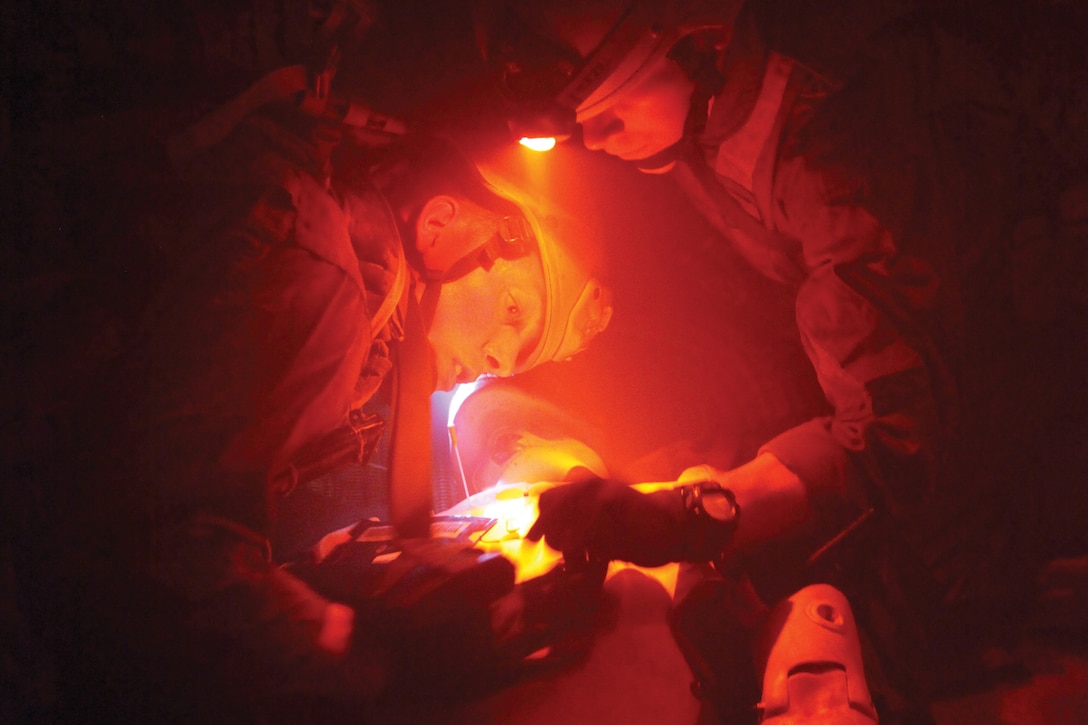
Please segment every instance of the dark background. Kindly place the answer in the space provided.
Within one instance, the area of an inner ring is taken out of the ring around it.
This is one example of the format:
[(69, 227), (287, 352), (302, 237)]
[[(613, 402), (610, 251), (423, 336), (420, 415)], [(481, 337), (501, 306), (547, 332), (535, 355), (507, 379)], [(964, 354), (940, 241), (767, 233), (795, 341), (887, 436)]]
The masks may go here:
[[(0, 620), (3, 660), (0, 676), (0, 722), (50, 703), (49, 663), (21, 623), (7, 534), (24, 515), (20, 503), (35, 496), (33, 483), (17, 475), (27, 461), (48, 457), (66, 409), (124, 346), (126, 326), (163, 265), (164, 255), (134, 245), (129, 224), (155, 225), (140, 209), (170, 203), (173, 193), (162, 144), (270, 70), (304, 60), (309, 23), (307, 2), (7, 0), (0, 6), (0, 309), (4, 335), (2, 438), (6, 476), (0, 514), (5, 531)], [(751, 272), (700, 219), (666, 179), (640, 175), (616, 161), (579, 150), (576, 141), (557, 153), (553, 163), (585, 210), (608, 233), (609, 281), (615, 289), (616, 316), (592, 348), (570, 363), (531, 371), (517, 383), (562, 405), (598, 432), (596, 443), (619, 475), (648, 481), (672, 478), (686, 465), (705, 460), (725, 468), (743, 461), (768, 437), (822, 410), (825, 404), (797, 339), (790, 294)], [(403, 117), (415, 128), (441, 127), (450, 122), (492, 125), (483, 64), (475, 50), (466, 3), (386, 0), (374, 3), (377, 20), (362, 44), (344, 56), (338, 82), (379, 110)], [(869, 24), (907, 4), (840, 0), (801, 4), (764, 1), (786, 43), (835, 65)], [(978, 2), (941, 3), (942, 11), (998, 49), (1048, 42), (1052, 30), (1025, 32), (1038, 12), (1067, 3), (1032, 0)], [(330, 506), (330, 526), (386, 505), (376, 472), (357, 469), (321, 482), (333, 501), (354, 490), (357, 509)], [(455, 503), (459, 487), (447, 459), (436, 457), (436, 510)], [(446, 447), (441, 425), (435, 436), (440, 455)], [(1057, 32), (1076, 35), (1084, 28), (1070, 25)]]

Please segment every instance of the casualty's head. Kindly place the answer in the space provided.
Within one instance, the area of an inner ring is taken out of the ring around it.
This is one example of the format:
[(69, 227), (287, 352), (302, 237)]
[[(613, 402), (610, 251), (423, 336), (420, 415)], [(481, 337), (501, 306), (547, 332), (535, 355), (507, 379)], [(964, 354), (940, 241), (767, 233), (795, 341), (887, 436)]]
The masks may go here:
[(405, 250), (417, 280), (416, 289), (437, 370), (436, 388), (442, 390), (486, 376), (506, 377), (547, 361), (568, 359), (581, 350), (608, 325), (612, 315), (611, 293), (595, 276), (601, 245), (591, 232), (547, 198), (545, 181), (527, 188), (523, 179), (516, 183), (505, 172), (516, 167), (516, 159), (469, 157), (447, 140), (417, 140), (399, 151), (397, 181), (386, 190), (403, 235)]
[(633, 162), (647, 172), (668, 170), (674, 157), (674, 151), (686, 133), (691, 108), (716, 94), (723, 81), (716, 68), (717, 55), (727, 43), (742, 1), (676, 0), (561, 0), (539, 3), (517, 3), (500, 0), (480, 0), (477, 10), (478, 43), (496, 74), (499, 89), (507, 103), (511, 126), (516, 136), (567, 136), (580, 124), (584, 146)]

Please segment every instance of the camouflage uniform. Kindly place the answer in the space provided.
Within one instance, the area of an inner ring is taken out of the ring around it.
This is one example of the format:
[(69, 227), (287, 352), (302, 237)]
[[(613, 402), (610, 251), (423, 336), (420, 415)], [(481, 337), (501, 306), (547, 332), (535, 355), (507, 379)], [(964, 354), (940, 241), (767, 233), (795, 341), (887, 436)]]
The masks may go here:
[[(751, 19), (743, 15), (723, 58), (724, 89), (714, 101), (705, 130), (673, 174), (703, 213), (756, 269), (794, 291), (800, 337), (833, 412), (790, 428), (762, 446), (798, 475), (812, 495), (818, 520), (798, 558), (768, 577), (773, 600), (790, 593), (799, 578), (847, 577), (840, 583), (851, 596), (902, 600), (902, 586), (913, 603), (890, 602), (895, 641), (933, 646), (922, 634), (951, 611), (985, 622), (992, 604), (1014, 602), (1040, 561), (1080, 534), (1086, 504), (1075, 483), (1083, 468), (1084, 358), (1083, 240), (1071, 237), (1054, 212), (1059, 194), (1086, 167), (1073, 144), (1064, 157), (1043, 139), (981, 48), (917, 16), (906, 16), (873, 37), (851, 74), (833, 80), (765, 47)], [(852, 536), (863, 543), (848, 554), (804, 569), (805, 557), (871, 506), (878, 514)], [(1017, 244), (1026, 220), (1038, 220), (1054, 233), (1041, 250)], [(1029, 276), (1040, 265), (1052, 274)]]

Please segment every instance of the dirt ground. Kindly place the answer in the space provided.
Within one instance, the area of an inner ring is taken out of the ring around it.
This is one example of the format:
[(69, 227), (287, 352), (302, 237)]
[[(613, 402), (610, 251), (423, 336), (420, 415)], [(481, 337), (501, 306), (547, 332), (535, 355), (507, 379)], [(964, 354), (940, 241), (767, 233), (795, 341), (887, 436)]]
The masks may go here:
[(933, 711), (939, 725), (1079, 725), (1088, 722), (1088, 558), (1057, 560), (1043, 574), (1043, 590), (1027, 624), (1025, 636), (1013, 652), (994, 652), (997, 663), (1008, 675), (986, 689), (937, 703)]

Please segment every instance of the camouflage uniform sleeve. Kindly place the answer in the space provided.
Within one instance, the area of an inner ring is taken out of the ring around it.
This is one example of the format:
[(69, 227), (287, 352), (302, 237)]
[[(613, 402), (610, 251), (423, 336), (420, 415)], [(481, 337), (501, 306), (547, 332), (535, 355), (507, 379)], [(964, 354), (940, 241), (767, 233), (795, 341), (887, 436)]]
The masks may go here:
[(249, 425), (236, 436), (222, 462), (231, 469), (263, 468), (269, 476), (289, 465), (300, 448), (343, 423), (370, 345), (368, 310), (357, 286), (336, 267), (302, 249), (291, 247), (273, 253), (256, 279), (253, 299), (255, 308), (254, 327), (255, 353), (263, 363), (255, 366), (252, 387), (255, 414)]
[[(367, 302), (358, 281), (347, 273), (336, 254), (323, 254), (319, 245), (296, 244), (307, 204), (317, 203), (273, 173), (247, 187), (246, 202), (231, 206), (234, 213), (220, 219), (202, 242), (212, 252), (197, 268), (215, 281), (191, 293), (202, 299), (197, 315), (190, 309), (186, 317), (203, 319), (195, 333), (171, 340), (188, 362), (174, 361), (174, 368), (185, 368), (177, 382), (177, 400), (201, 411), (190, 425), (211, 428), (222, 453), (204, 461), (161, 469), (192, 513), (180, 520), (171, 516), (156, 530), (152, 576), (182, 603), (183, 633), (192, 643), (167, 658), (197, 667), (186, 658), (223, 663), (201, 668), (199, 681), (211, 690), (226, 686), (227, 696), (267, 703), (297, 696), (351, 700), (373, 694), (382, 664), (355, 650), (342, 652), (348, 632), (341, 631), (335, 648), (322, 645), (343, 607), (334, 605), (275, 564), (264, 531), (269, 481), (305, 444), (343, 423), (371, 343)], [(331, 233), (350, 248), (345, 219), (322, 213)], [(162, 452), (173, 461), (180, 455), (173, 449)]]
[(807, 273), (796, 298), (796, 315), (802, 341), (834, 413), (785, 432), (763, 446), (797, 474), (814, 494), (828, 493), (864, 502), (874, 491), (867, 485), (875, 482), (881, 497), (890, 496), (891, 502), (917, 499), (929, 484), (938, 441), (937, 388), (931, 374), (937, 361), (922, 321), (933, 312), (937, 282), (934, 273), (922, 261), (901, 252), (891, 232), (857, 201), (863, 189), (858, 180), (815, 168), (796, 157), (783, 163), (776, 182), (776, 196), (789, 202), (777, 204), (778, 227), (801, 241)]

